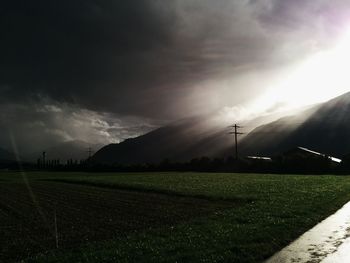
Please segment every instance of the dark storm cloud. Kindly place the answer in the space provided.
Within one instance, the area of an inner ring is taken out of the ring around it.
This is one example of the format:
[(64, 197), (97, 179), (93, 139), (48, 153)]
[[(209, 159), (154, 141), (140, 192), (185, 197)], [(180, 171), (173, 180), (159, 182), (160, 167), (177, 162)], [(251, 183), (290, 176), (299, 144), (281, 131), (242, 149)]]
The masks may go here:
[(76, 103), (91, 109), (158, 117), (160, 107), (163, 116), (170, 116), (180, 105), (175, 102), (185, 100), (191, 84), (200, 82), (227, 69), (266, 60), (273, 44), (262, 38), (251, 20), (249, 3), (237, 3), (227, 0), (215, 1), (148, 1), (144, 0), (118, 1), (37, 1), (6, 1), (2, 4), (1, 13), (2, 36), (1, 47), (1, 85), (8, 88), (2, 91), (3, 98), (16, 98), (30, 96), (48, 96), (58, 101)]
[[(0, 102), (2, 106), (1, 127), (9, 126), (19, 134), (21, 130), (28, 130), (26, 140), (32, 142), (76, 139), (80, 137), (95, 140), (101, 135), (104, 142), (118, 140), (139, 134), (155, 126), (153, 119), (166, 120), (216, 110), (221, 107), (232, 106), (255, 96), (267, 87), (262, 84), (269, 81), (267, 75), (294, 60), (301, 60), (313, 50), (331, 46), (350, 13), (348, 1), (263, 0), (259, 1), (249, 0), (238, 1), (228, 0), (131, 0), (124, 1), (112, 0), (68, 0), (54, 1), (34, 0), (30, 1), (4, 0), (0, 7)], [(80, 120), (84, 128), (92, 132), (82, 136), (74, 127)], [(36, 108), (44, 109), (48, 105), (53, 105), (62, 111), (37, 112)], [(107, 126), (91, 124), (89, 118), (107, 122)]]
[(138, 0), (125, 2), (117, 1), (6, 1), (0, 9), (2, 33), (1, 50), (1, 84), (8, 88), (5, 92), (5, 96), (15, 97), (41, 94), (49, 96), (60, 101), (70, 101), (84, 104), (88, 107), (99, 107), (106, 104), (110, 107), (114, 100), (121, 101), (118, 97), (112, 99), (118, 92), (136, 84), (136, 78), (140, 78), (147, 82), (151, 81), (144, 76), (142, 65), (147, 61), (142, 61), (142, 53), (164, 44), (167, 40), (167, 20), (171, 19), (171, 14), (166, 13), (166, 17), (145, 1)]

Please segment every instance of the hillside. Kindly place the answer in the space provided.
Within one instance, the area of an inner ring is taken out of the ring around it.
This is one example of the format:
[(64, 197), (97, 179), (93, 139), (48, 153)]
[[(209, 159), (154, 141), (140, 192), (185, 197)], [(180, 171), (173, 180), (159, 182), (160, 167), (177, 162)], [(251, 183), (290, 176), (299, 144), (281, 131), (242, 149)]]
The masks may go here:
[[(172, 161), (187, 161), (193, 158), (205, 156), (212, 157), (221, 156), (232, 149), (234, 141), (233, 136), (229, 135), (228, 123), (218, 121), (217, 116), (214, 114), (207, 116), (200, 116), (184, 119), (163, 127), (157, 129), (139, 137), (129, 139), (117, 144), (111, 144), (104, 147), (95, 154), (92, 159), (97, 163), (114, 164), (156, 163), (160, 162), (165, 159), (169, 159)], [(278, 118), (281, 114), (274, 114), (257, 118), (245, 123), (248, 127), (254, 127)]]
[(340, 156), (350, 153), (350, 93), (346, 93), (329, 101), (313, 107), (299, 114), (293, 116), (285, 117), (271, 123), (259, 127), (255, 129), (242, 140), (240, 144), (241, 153), (247, 154), (270, 155), (280, 153), (296, 146), (303, 146), (317, 151), (326, 153), (331, 155)]
[(209, 138), (219, 131), (214, 127), (208, 127), (206, 121), (200, 118), (191, 118), (176, 122), (167, 126), (159, 128), (144, 135), (134, 138), (128, 139), (118, 144), (111, 144), (104, 147), (93, 156), (93, 161), (100, 163), (116, 163), (127, 164), (136, 163), (159, 162), (167, 158), (173, 160), (183, 161), (198, 155), (199, 154), (213, 155), (221, 145), (220, 140), (215, 142), (207, 141), (203, 144), (200, 143), (206, 138)]
[[(267, 124), (262, 125), (254, 129), (246, 136), (241, 138), (239, 148), (241, 156), (248, 155), (272, 155), (280, 153), (297, 146), (301, 146), (336, 156), (340, 156), (350, 153), (350, 110), (350, 93), (346, 93), (327, 102), (315, 105), (299, 113), (280, 118)], [(227, 134), (228, 127), (212, 124), (204, 117), (197, 117), (182, 120), (158, 129), (139, 137), (127, 140), (118, 144), (111, 144), (104, 147), (93, 156), (93, 160), (98, 163), (119, 163), (123, 164), (155, 162), (159, 162), (167, 158), (173, 161), (186, 161), (196, 157), (207, 156), (211, 157), (231, 155), (233, 144), (233, 138)], [(250, 122), (248, 126), (263, 123), (273, 119), (273, 117), (261, 117)]]

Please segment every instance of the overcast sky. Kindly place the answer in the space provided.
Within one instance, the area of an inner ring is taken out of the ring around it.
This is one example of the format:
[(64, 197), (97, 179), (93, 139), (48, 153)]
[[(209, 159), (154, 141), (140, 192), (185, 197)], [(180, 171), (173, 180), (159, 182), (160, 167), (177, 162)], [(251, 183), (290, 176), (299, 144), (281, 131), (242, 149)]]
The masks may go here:
[(61, 141), (79, 139), (100, 143), (117, 142), (128, 137), (141, 134), (167, 122), (190, 115), (205, 114), (225, 108), (244, 104), (257, 98), (270, 86), (283, 70), (320, 50), (331, 49), (344, 28), (350, 24), (350, 2), (346, 0), (258, 0), (124, 0), (62, 0), (58, 1), (36, 0), (29, 1), (5, 0), (0, 5), (0, 27), (1, 31), (0, 52), (0, 92), (1, 114), (0, 146), (9, 147), (8, 133), (13, 134), (19, 144), (38, 149)]

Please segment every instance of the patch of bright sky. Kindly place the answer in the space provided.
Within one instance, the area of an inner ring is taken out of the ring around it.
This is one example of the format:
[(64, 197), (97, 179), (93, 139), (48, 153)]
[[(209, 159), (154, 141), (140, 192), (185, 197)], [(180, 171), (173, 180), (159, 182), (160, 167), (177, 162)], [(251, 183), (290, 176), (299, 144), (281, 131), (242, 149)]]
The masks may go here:
[(232, 107), (225, 107), (221, 110), (220, 114), (223, 120), (232, 121), (243, 121), (252, 119), (259, 116), (283, 112), (291, 112), (302, 109), (306, 106), (326, 101), (350, 91), (350, 26), (339, 39), (333, 49), (325, 50), (319, 50), (302, 61), (286, 68), (278, 73), (276, 78), (271, 80), (265, 92), (261, 96), (254, 100), (243, 104)]
[(330, 50), (319, 51), (314, 54), (303, 61), (291, 67), (281, 76), (279, 81), (272, 83), (268, 91), (250, 105), (250, 108), (254, 111), (265, 111), (273, 105), (279, 104), (284, 105), (283, 109), (292, 109), (325, 101), (342, 94), (350, 91), (350, 27), (338, 41), (336, 46)]

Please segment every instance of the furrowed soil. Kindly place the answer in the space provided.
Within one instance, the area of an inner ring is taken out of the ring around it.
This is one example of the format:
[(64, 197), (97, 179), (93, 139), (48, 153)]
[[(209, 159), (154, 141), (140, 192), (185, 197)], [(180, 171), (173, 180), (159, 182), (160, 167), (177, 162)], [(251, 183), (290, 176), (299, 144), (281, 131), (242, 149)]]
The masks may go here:
[(56, 248), (56, 239), (60, 248), (73, 248), (87, 242), (106, 240), (124, 236), (132, 232), (137, 232), (163, 226), (169, 226), (189, 220), (193, 218), (208, 215), (227, 208), (235, 206), (235, 202), (208, 200), (201, 198), (174, 196), (167, 194), (152, 193), (133, 190), (110, 189), (84, 185), (42, 181), (33, 181), (28, 184), (8, 181), (2, 181), (0, 187), (0, 262), (8, 262), (17, 261)]

